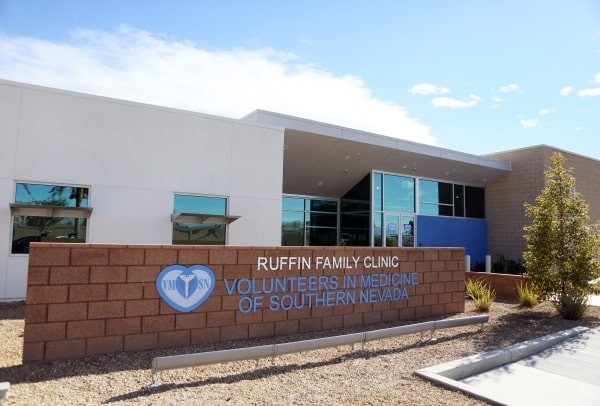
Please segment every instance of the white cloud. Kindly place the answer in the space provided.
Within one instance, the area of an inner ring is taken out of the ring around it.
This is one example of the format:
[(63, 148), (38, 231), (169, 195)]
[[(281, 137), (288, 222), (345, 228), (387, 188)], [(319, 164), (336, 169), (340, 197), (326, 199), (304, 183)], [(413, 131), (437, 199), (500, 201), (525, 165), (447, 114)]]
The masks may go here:
[[(581, 97), (591, 97), (600, 96), (600, 87), (597, 87), (593, 88), (588, 88), (577, 91), (577, 95)], [(600, 72), (597, 72), (594, 77), (593, 82), (597, 84), (600, 84)]]
[(0, 78), (123, 99), (232, 117), (241, 117), (258, 108), (289, 114), (429, 144), (437, 144), (429, 128), (410, 116), (403, 106), (377, 99), (359, 77), (348, 75), (337, 75), (309, 64), (298, 63), (295, 55), (268, 49), (249, 50), (245, 49), (219, 50), (202, 49), (192, 42), (176, 41), (147, 32), (123, 26), (113, 32), (82, 30), (75, 33), (69, 41), (58, 43), (33, 38), (13, 37), (0, 37)]
[(492, 100), (497, 103), (499, 103), (503, 102), (504, 99), (500, 97), (496, 96), (492, 96)]
[(585, 127), (579, 126), (580, 127), (576, 127), (576, 132), (581, 132), (585, 131)]
[(545, 116), (551, 114), (556, 113), (556, 110), (554, 109), (543, 108), (539, 110), (538, 113), (539, 116)]
[(588, 88), (586, 89), (582, 89), (578, 91), (577, 90), (577, 95), (581, 97), (591, 97), (600, 96), (600, 88)]
[(538, 118), (534, 118), (530, 119), (520, 119), (519, 122), (522, 128), (529, 128), (536, 127), (538, 124)]
[(560, 91), (560, 95), (562, 96), (566, 96), (570, 94), (574, 89), (573, 86), (565, 86), (567, 87), (563, 87)]
[(504, 93), (519, 92), (520, 90), (519, 85), (515, 84), (509, 84), (507, 85), (501, 86), (498, 90), (499, 92)]
[(465, 100), (461, 100), (456, 98), (446, 97), (437, 97), (432, 100), (432, 105), (436, 107), (447, 107), (452, 109), (463, 108), (467, 108), (472, 107), (476, 105), (481, 101), (481, 97), (472, 94)]
[(424, 83), (420, 84), (416, 84), (412, 86), (408, 91), (413, 94), (424, 95), (429, 95), (446, 94), (450, 92), (449, 88), (438, 86), (428, 83)]

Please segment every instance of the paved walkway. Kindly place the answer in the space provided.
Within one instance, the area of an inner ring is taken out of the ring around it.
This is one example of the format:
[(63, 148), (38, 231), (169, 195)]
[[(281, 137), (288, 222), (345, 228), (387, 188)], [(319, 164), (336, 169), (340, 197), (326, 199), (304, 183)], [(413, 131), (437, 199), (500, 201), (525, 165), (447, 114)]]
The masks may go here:
[[(425, 378), (467, 393), (495, 404), (519, 406), (547, 405), (559, 405), (596, 406), (600, 405), (600, 328), (589, 329), (582, 327), (553, 334), (510, 346), (417, 371), (417, 373)], [(600, 296), (590, 297), (590, 305), (600, 306)]]
[(525, 358), (461, 380), (461, 382), (477, 390), (478, 394), (500, 404), (513, 405), (525, 405), (529, 406), (538, 404), (549, 405), (600, 405), (600, 329), (592, 329), (566, 340), (534, 355)]

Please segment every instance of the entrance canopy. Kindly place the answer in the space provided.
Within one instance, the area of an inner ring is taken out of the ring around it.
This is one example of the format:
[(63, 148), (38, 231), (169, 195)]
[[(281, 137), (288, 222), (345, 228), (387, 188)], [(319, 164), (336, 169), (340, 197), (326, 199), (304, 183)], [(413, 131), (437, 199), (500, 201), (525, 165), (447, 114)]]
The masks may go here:
[(256, 110), (244, 118), (244, 120), (285, 128), (283, 174), (283, 193), (338, 198), (343, 195), (373, 170), (426, 178), (452, 183), (483, 187), (511, 170), (510, 163), (465, 153), (329, 124), (261, 110)]

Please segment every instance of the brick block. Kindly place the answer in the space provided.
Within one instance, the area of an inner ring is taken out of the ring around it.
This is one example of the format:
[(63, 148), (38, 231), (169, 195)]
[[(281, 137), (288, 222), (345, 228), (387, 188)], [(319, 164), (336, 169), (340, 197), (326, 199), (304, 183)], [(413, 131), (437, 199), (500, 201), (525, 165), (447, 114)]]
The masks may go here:
[(108, 265), (109, 261), (109, 250), (106, 248), (96, 248), (87, 247), (83, 248), (71, 248), (71, 265)]
[(108, 285), (107, 300), (127, 300), (142, 299), (144, 292), (144, 286), (140, 283), (113, 283)]
[(416, 286), (416, 294), (418, 295), (422, 295), (431, 293), (432, 288), (432, 284), (420, 284)]
[(86, 346), (85, 339), (71, 339), (73, 340), (57, 341), (51, 341), (46, 343), (45, 360), (55, 360), (77, 358), (85, 356), (86, 352)]
[(440, 293), (438, 296), (438, 303), (441, 304), (451, 303), (452, 301), (452, 294), (450, 293)]
[(126, 266), (91, 266), (90, 271), (90, 283), (122, 283), (126, 282), (127, 269)]
[(209, 249), (209, 263), (214, 265), (225, 264), (237, 264), (237, 249), (223, 246), (215, 249)]
[(446, 291), (446, 283), (442, 282), (438, 282), (440, 283), (432, 283), (431, 286), (430, 293), (442, 293)]
[(221, 340), (220, 329), (219, 327), (215, 327), (211, 328), (207, 328), (195, 329), (191, 330), (191, 336), (190, 338), (191, 344), (199, 344), (219, 342)]
[(147, 265), (145, 266), (127, 266), (127, 282), (136, 282), (155, 283), (156, 278), (162, 269), (158, 266), (154, 265)]
[(153, 349), (158, 347), (158, 333), (144, 333), (142, 334), (138, 334), (126, 335), (124, 338), (124, 351), (137, 351), (144, 350)]
[(374, 312), (370, 312), (364, 313), (363, 318), (363, 323), (366, 324), (371, 324), (378, 323), (382, 321), (382, 315), (380, 311), (372, 311)]
[(430, 306), (424, 306), (415, 309), (415, 318), (418, 319), (422, 319), (430, 317), (432, 315)]
[(235, 311), (221, 311), (219, 312), (211, 312), (207, 313), (207, 324), (206, 322), (207, 327), (231, 326), (235, 324)]
[(48, 307), (48, 321), (51, 322), (59, 321), (78, 320), (83, 320), (87, 319), (87, 303), (83, 302), (78, 303), (71, 303), (49, 304)]
[(285, 311), (273, 311), (269, 309), (265, 308), (266, 309), (262, 309), (262, 320), (263, 322), (274, 321), (278, 321), (287, 320), (287, 312)]
[(46, 247), (37, 247), (33, 243), (29, 252), (29, 266), (66, 266), (70, 265), (70, 248)]
[(23, 362), (42, 361), (44, 360), (44, 356), (45, 342), (27, 342), (23, 344), (23, 354), (22, 358)]
[(424, 254), (423, 250), (417, 249), (413, 250), (409, 250), (408, 253), (408, 261), (423, 261), (424, 259)]
[(293, 309), (288, 311), (288, 320), (310, 318), (311, 316), (311, 310), (308, 306), (300, 309)]
[(27, 277), (27, 283), (29, 286), (36, 285), (47, 285), (49, 281), (49, 267), (45, 266), (29, 266)]
[(145, 265), (156, 265), (165, 266), (177, 263), (178, 257), (178, 250), (174, 249), (160, 248), (155, 248), (151, 249), (145, 249)]
[(224, 277), (229, 279), (242, 278), (250, 278), (252, 274), (252, 267), (253, 266), (249, 265), (225, 264), (227, 265), (223, 265), (223, 273)]
[(251, 311), (247, 313), (236, 312), (236, 318), (235, 323), (236, 325), (245, 324), (253, 324), (262, 322), (262, 315), (263, 313), (260, 308), (256, 311)]
[(419, 295), (415, 295), (417, 296), (413, 296), (409, 297), (407, 306), (410, 308), (411, 307), (419, 307), (423, 305), (423, 296)]
[(67, 302), (68, 296), (68, 286), (64, 285), (57, 285), (55, 286), (29, 286), (27, 290), (27, 297), (26, 301), (27, 305), (33, 304), (54, 303), (62, 303)]
[(106, 322), (106, 336), (117, 335), (123, 335), (136, 334), (141, 332), (141, 317), (127, 317), (129, 318), (107, 319)]
[(423, 296), (423, 306), (426, 306), (435, 305), (439, 304), (438, 299), (438, 295), (436, 294), (429, 294)]
[(125, 301), (102, 301), (100, 302), (88, 302), (88, 319), (118, 318), (125, 317)]
[(142, 248), (136, 248), (129, 247), (125, 248), (109, 248), (109, 265), (144, 265), (145, 250)]
[(412, 307), (411, 308), (407, 308), (405, 309), (399, 310), (399, 320), (415, 320), (416, 318), (415, 314), (415, 309), (416, 308)]
[(343, 326), (343, 315), (333, 315), (329, 316), (326, 316), (322, 318), (322, 326), (323, 330), (329, 330), (333, 329), (342, 328)]
[(353, 326), (362, 325), (363, 323), (363, 316), (362, 312), (357, 314), (346, 314), (342, 317), (344, 317), (344, 327), (349, 327)]
[(438, 259), (438, 250), (436, 249), (423, 249), (423, 255), (424, 261), (437, 261)]
[(415, 270), (420, 273), (430, 272), (431, 270), (431, 262), (423, 261), (421, 262), (416, 262), (416, 266)]
[(450, 271), (444, 271), (438, 273), (438, 278), (439, 282), (445, 282), (452, 281), (453, 279), (453, 273)]
[(253, 269), (255, 268), (258, 262), (258, 258), (264, 255), (264, 250), (260, 249), (238, 249), (237, 256), (238, 256), (237, 261), (238, 264), (250, 265), (254, 266)]
[(459, 302), (464, 301), (465, 297), (465, 293), (463, 292), (451, 292), (452, 296), (451, 301), (454, 302)]
[(389, 309), (391, 310), (382, 311), (382, 321), (384, 322), (388, 322), (397, 321), (398, 319), (398, 309)]
[(159, 299), (142, 299), (140, 300), (130, 300), (126, 301), (125, 313), (126, 317), (144, 316), (155, 315), (159, 314)]
[(299, 320), (284, 320), (280, 321), (275, 321), (275, 335), (283, 335), (294, 334), (299, 332)]
[(318, 331), (322, 330), (322, 322), (321, 318), (312, 318), (308, 319), (303, 319), (299, 320), (299, 331), (302, 332), (309, 332)]
[(66, 322), (52, 322), (54, 323), (31, 324), (25, 322), (24, 335), (24, 342), (30, 342), (54, 340), (64, 340), (66, 337)]
[(47, 305), (45, 304), (36, 305), (28, 304), (25, 308), (24, 314), (25, 320), (29, 323), (42, 323), (47, 321)]
[(209, 249), (199, 249), (189, 247), (191, 248), (178, 248), (178, 258), (176, 262), (177, 263), (188, 266), (195, 264), (207, 264), (209, 257)]
[(96, 337), (105, 336), (105, 319), (98, 319), (96, 320), (72, 321), (67, 322), (67, 338), (70, 339), (75, 338)]
[(188, 313), (184, 314), (175, 314), (175, 329), (178, 330), (189, 329), (187, 330), (202, 328), (206, 326), (206, 313)]
[(451, 282), (446, 282), (445, 285), (445, 292), (455, 292), (460, 291), (460, 286), (458, 281), (455, 281)]
[(272, 337), (275, 333), (275, 322), (269, 322), (265, 323), (253, 324), (249, 325), (249, 329), (248, 334), (249, 338)]
[(172, 331), (175, 329), (175, 315), (162, 315), (160, 316), (149, 316), (143, 317), (142, 322), (142, 332)]
[(191, 335), (190, 331), (186, 330), (184, 331), (167, 331), (159, 332), (158, 339), (158, 348), (167, 348), (190, 345), (190, 339)]
[(49, 284), (54, 285), (87, 284), (89, 281), (89, 267), (81, 266), (76, 267), (72, 266), (70, 267), (50, 267)]
[(108, 336), (106, 337), (96, 337), (88, 338), (86, 342), (86, 355), (104, 354), (114, 352), (122, 352), (124, 348), (124, 340), (122, 336)]
[(106, 300), (107, 296), (107, 286), (104, 284), (88, 284), (84, 285), (69, 285), (69, 302), (76, 302), (80, 301), (84, 302), (91, 301), (101, 301)]
[(221, 328), (221, 340), (224, 341), (243, 340), (248, 339), (249, 333), (248, 325), (236, 325), (234, 326), (226, 326)]

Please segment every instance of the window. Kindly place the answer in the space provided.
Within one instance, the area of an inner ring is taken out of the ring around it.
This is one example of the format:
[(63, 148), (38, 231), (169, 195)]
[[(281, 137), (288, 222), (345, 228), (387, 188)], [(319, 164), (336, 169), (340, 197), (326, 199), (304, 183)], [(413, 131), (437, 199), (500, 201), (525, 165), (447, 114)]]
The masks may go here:
[(421, 179), (419, 182), (419, 206), (420, 214), (447, 216), (454, 216), (453, 203), (453, 185), (449, 183), (438, 182), (434, 181)]
[(226, 241), (227, 225), (239, 217), (227, 215), (227, 199), (223, 197), (217, 197), (175, 194), (174, 197), (174, 212), (172, 216), (173, 226), (173, 244), (202, 245), (225, 245)]
[(282, 246), (327, 245), (337, 245), (338, 213), (338, 200), (297, 197), (285, 196), (282, 199)]
[(15, 191), (15, 202), (10, 205), (13, 218), (12, 243), (11, 254), (28, 254), (30, 242), (86, 242), (87, 220), (90, 216), (92, 209), (88, 207), (89, 188), (79, 186), (24, 183), (17, 183)]
[(415, 178), (393, 175), (385, 174), (383, 178), (383, 211), (415, 213)]
[(473, 187), (421, 179), (419, 182), (419, 213), (425, 215), (448, 216), (478, 218), (485, 218), (485, 188)]

